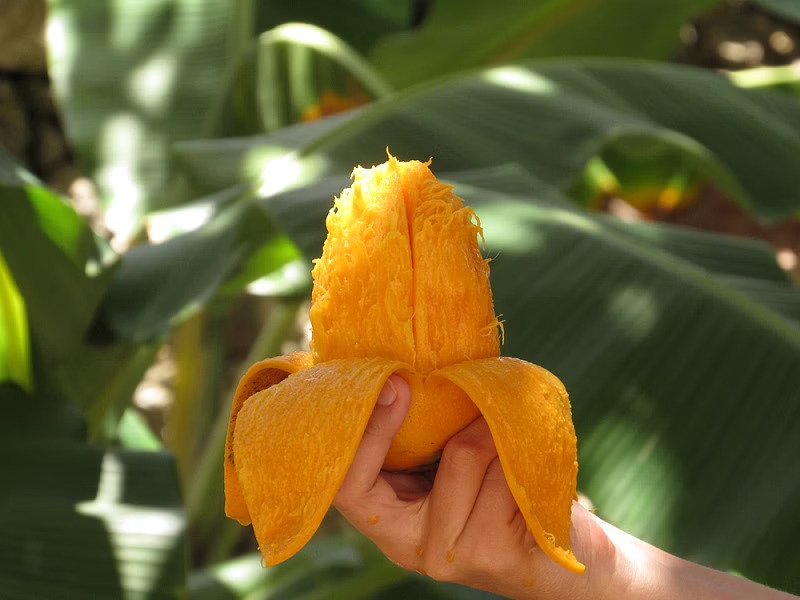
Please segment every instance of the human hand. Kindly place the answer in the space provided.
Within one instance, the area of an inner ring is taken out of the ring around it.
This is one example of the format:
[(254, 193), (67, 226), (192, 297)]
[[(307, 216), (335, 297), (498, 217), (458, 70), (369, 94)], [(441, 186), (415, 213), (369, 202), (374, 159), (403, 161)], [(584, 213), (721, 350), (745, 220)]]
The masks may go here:
[(484, 418), (479, 418), (453, 437), (446, 445), (436, 472), (398, 473), (381, 471), (386, 454), (408, 411), (411, 399), (408, 384), (397, 375), (392, 375), (384, 388), (349, 472), (334, 502), (336, 507), (358, 530), (371, 539), (390, 560), (407, 569), (419, 572), (440, 581), (453, 582), (515, 598), (594, 598), (611, 597), (610, 576), (614, 568), (614, 548), (599, 520), (576, 503), (573, 508), (572, 542), (577, 558), (587, 566), (586, 576), (575, 575), (552, 562), (538, 547), (529, 531), (506, 482), (490, 432)]

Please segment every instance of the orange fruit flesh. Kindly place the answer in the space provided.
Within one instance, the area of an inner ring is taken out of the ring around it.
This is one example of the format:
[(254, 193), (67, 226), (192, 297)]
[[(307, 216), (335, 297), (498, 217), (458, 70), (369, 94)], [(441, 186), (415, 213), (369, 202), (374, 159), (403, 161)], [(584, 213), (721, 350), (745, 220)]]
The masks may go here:
[(334, 359), (380, 357), (414, 366), (408, 379), (413, 392), (410, 413), (387, 455), (385, 467), (396, 471), (434, 463), (447, 440), (481, 414), (463, 391), (446, 381), (427, 377), (437, 368), (471, 359), (499, 356), (500, 345), (489, 280), (489, 268), (476, 242), (482, 231), (474, 213), (454, 194), (451, 187), (438, 181), (424, 162), (402, 162), (390, 157), (388, 162), (369, 170), (355, 169), (353, 186), (341, 194), (327, 219), (328, 236), (321, 256), (314, 267), (311, 318), (313, 335), (312, 350), (315, 364)]
[(511, 491), (537, 544), (553, 561), (578, 574), (585, 570), (569, 549), (570, 510), (577, 482), (577, 444), (567, 392), (557, 378), (537, 365), (499, 356), (500, 342), (489, 280), (488, 261), (482, 258), (476, 239), (483, 233), (474, 213), (445, 185), (436, 180), (425, 163), (390, 160), (370, 170), (355, 169), (353, 186), (342, 193), (327, 219), (328, 237), (314, 268), (311, 319), (313, 331), (312, 352), (269, 359), (253, 366), (242, 380), (232, 406), (225, 465), (226, 513), (244, 524), (251, 520), (266, 563), (272, 566), (289, 558), (307, 543), (321, 523), (352, 462), (381, 388), (391, 373), (400, 373), (411, 385), (412, 401), (409, 413), (388, 454), (384, 467), (393, 470), (415, 469), (433, 463), (450, 437), (481, 415), (487, 420)]

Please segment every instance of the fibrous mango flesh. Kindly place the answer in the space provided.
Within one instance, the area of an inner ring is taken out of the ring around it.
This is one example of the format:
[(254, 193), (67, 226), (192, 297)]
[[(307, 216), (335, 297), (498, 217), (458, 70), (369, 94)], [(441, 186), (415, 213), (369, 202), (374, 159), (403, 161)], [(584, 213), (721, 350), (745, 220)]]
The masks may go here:
[(434, 463), (448, 439), (480, 415), (488, 422), (508, 484), (530, 530), (542, 550), (555, 561), (576, 573), (584, 570), (569, 548), (570, 507), (576, 491), (577, 449), (568, 396), (559, 379), (540, 367), (512, 358), (500, 357), (499, 323), (494, 313), (487, 260), (482, 257), (478, 244), (482, 231), (475, 213), (456, 196), (452, 188), (438, 181), (424, 162), (390, 159), (373, 169), (355, 168), (353, 185), (341, 193), (327, 219), (328, 238), (313, 271), (311, 352), (270, 359), (254, 365), (241, 381), (232, 406), (225, 459), (226, 513), (244, 524), (252, 522), (267, 564), (277, 564), (295, 554), (314, 534), (345, 477), (384, 382), (395, 371), (409, 382), (413, 396), (409, 414), (389, 451), (384, 468), (391, 470), (411, 469)]

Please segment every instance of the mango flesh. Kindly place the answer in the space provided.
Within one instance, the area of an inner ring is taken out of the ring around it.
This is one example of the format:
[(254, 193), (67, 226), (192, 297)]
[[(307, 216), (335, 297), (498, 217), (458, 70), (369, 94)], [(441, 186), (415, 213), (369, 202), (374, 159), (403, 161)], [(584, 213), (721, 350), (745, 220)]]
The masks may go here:
[(488, 262), (482, 258), (476, 240), (483, 234), (475, 214), (445, 185), (437, 181), (424, 162), (400, 162), (390, 156), (389, 162), (369, 170), (355, 169), (353, 186), (342, 193), (327, 219), (328, 235), (322, 255), (314, 267), (311, 317), (313, 332), (311, 351), (266, 359), (252, 366), (239, 383), (232, 405), (224, 463), (226, 514), (244, 524), (252, 523), (265, 563), (272, 566), (290, 558), (311, 539), (331, 505), (353, 461), (381, 389), (392, 372), (407, 378), (412, 390), (411, 410), (384, 463), (387, 470), (417, 469), (435, 461), (447, 440), (481, 414), (489, 426), (509, 488), (538, 546), (552, 561), (577, 574), (585, 569), (570, 550), (570, 514), (577, 483), (577, 444), (568, 394), (558, 378), (537, 365), (499, 355), (500, 342), (491, 293)]
[(341, 193), (327, 219), (328, 238), (312, 273), (314, 281), (311, 314), (313, 336), (311, 348), (315, 364), (334, 359), (380, 357), (403, 362), (414, 368), (406, 377), (413, 393), (409, 415), (387, 456), (385, 467), (392, 470), (412, 469), (435, 462), (445, 442), (481, 414), (464, 392), (446, 380), (428, 376), (438, 368), (473, 359), (496, 357), (500, 355), (500, 340), (493, 305), (487, 260), (482, 257), (477, 241), (482, 232), (475, 213), (454, 194), (452, 187), (438, 181), (425, 163), (417, 161), (401, 162), (390, 156), (388, 162), (369, 170), (356, 168), (352, 187)]

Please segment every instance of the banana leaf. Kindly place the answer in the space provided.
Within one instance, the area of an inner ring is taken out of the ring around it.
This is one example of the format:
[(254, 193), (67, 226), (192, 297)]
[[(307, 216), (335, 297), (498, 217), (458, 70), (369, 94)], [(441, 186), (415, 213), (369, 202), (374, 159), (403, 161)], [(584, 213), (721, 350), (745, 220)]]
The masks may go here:
[[(657, 63), (578, 59), (528, 63), (503, 67), (420, 87), (378, 104), (312, 143), (292, 168), (297, 171), (321, 169), (323, 173), (345, 173), (355, 164), (371, 165), (381, 161), (387, 147), (400, 158), (433, 156), (439, 171), (460, 170), (517, 162), (538, 178), (563, 190), (573, 188), (591, 160), (609, 148), (627, 144), (667, 146), (684, 158), (694, 169), (764, 220), (796, 215), (800, 204), (800, 186), (794, 173), (800, 142), (800, 104), (783, 95), (755, 89), (739, 89), (718, 75), (694, 68)], [(671, 177), (657, 152), (651, 175), (651, 187), (665, 187)], [(640, 169), (649, 169), (648, 163), (639, 161)]]
[(46, 362), (56, 361), (69, 355), (84, 339), (107, 283), (107, 275), (103, 273), (93, 234), (72, 209), (62, 200), (42, 187), (28, 186), (0, 185), (0, 250), (25, 302), (32, 337)]
[(11, 274), (0, 252), (0, 382), (9, 381), (17, 383), (28, 391), (32, 390), (32, 383), (30, 345), (27, 316), (23, 300)]
[(753, 0), (753, 3), (759, 6), (767, 11), (794, 23), (800, 23), (800, 5), (793, 0)]
[(210, 130), (213, 136), (234, 136), (270, 131), (301, 121), (314, 121), (326, 115), (341, 112), (366, 103), (375, 98), (386, 96), (391, 89), (367, 62), (344, 42), (326, 30), (304, 23), (287, 23), (260, 34), (257, 39), (240, 53), (221, 99), (212, 112)]
[(198, 195), (210, 194), (241, 183), (254, 180), (272, 163), (281, 159), (308, 146), (345, 123), (358, 117), (365, 109), (357, 108), (344, 113), (329, 116), (313, 122), (291, 125), (266, 134), (216, 139), (190, 140), (176, 143), (174, 149), (177, 165), (192, 191)]
[(72, 442), (31, 443), (7, 434), (0, 448), (0, 464), (5, 478), (0, 500), (0, 588), (5, 598), (175, 598), (180, 596), (185, 585), (183, 516), (173, 460), (165, 454), (106, 450)]
[(498, 596), (454, 585), (439, 584), (428, 578), (405, 571), (390, 562), (367, 540), (350, 529), (313, 541), (290, 561), (269, 569), (263, 569), (260, 554), (246, 555), (191, 575), (188, 584), (190, 598), (202, 600), (233, 600), (241, 598), (260, 598), (264, 600), (324, 600), (330, 598), (346, 598), (350, 600), (384, 600), (410, 598), (424, 598), (428, 600), (489, 600)]
[(634, 0), (603, 0), (592, 2), (577, 0), (548, 0), (532, 3), (525, 0), (508, 0), (499, 4), (477, 0), (436, 0), (421, 29), (388, 36), (378, 43), (372, 54), (374, 65), (398, 88), (457, 71), (529, 58), (581, 56), (625, 57), (659, 59), (667, 57), (678, 46), (680, 26), (714, 6), (715, 0), (667, 0), (651, 3)]
[(257, 31), (267, 30), (288, 22), (299, 22), (312, 24), (323, 28), (352, 45), (354, 49), (363, 54), (378, 40), (387, 34), (405, 30), (411, 23), (414, 2), (390, 0), (340, 0), (334, 3), (319, 2), (315, 0), (296, 0), (290, 3), (280, 0), (261, 0), (252, 3), (253, 21)]
[(63, 115), (67, 136), (75, 148), (81, 165), (96, 184), (106, 205), (106, 222), (123, 240), (130, 240), (139, 229), (140, 220), (147, 211), (170, 204), (175, 195), (163, 192), (170, 175), (170, 144), (175, 140), (195, 137), (202, 129), (229, 66), (238, 49), (233, 29), (236, 5), (226, 0), (205, 0), (198, 2), (166, 0), (87, 3), (80, 0), (55, 0), (49, 3), (48, 27), (52, 34), (48, 48), (53, 85)]

